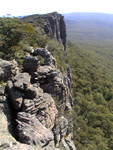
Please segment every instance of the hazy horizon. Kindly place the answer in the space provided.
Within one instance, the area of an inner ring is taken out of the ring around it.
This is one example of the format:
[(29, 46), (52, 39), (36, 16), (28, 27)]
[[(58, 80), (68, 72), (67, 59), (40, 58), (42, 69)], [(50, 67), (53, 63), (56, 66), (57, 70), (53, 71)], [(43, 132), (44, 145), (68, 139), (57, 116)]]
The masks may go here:
[(43, 15), (44, 14), (56, 12), (63, 15), (77, 14), (101, 14), (105, 15), (103, 14), (108, 15), (113, 15), (113, 13), (97, 12), (70, 12), (64, 13), (60, 13), (56, 11), (52, 11), (54, 12), (40, 13), (34, 13), (23, 15), (13, 15), (9, 14), (1, 15), (0, 17), (24, 17), (32, 15), (37, 15), (35, 14)]

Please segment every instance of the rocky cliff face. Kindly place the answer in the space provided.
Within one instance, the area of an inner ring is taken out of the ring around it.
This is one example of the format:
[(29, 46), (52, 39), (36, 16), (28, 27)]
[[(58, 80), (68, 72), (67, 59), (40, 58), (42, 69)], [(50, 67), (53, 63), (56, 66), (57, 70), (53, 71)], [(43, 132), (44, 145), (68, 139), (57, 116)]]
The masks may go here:
[(44, 30), (46, 34), (50, 35), (51, 38), (55, 39), (59, 42), (63, 44), (64, 48), (65, 51), (66, 49), (66, 26), (64, 21), (64, 17), (62, 15), (55, 13), (49, 15), (43, 16), (47, 21), (47, 22), (44, 26)]
[(62, 15), (57, 13), (58, 12), (54, 12), (52, 13), (51, 13), (43, 15), (35, 15), (24, 17), (21, 19), (24, 23), (25, 22), (29, 23), (36, 27), (37, 26), (41, 26), (41, 29), (42, 27), (44, 31), (48, 36), (62, 44), (64, 48), (65, 51), (66, 49), (66, 27), (64, 19), (64, 15), (63, 17)]
[[(9, 108), (7, 114), (13, 117), (9, 118), (10, 125), (12, 121), (11, 130), (9, 134), (8, 127), (4, 127), (4, 132), (8, 133), (8, 137), (0, 143), (2, 148), (6, 145), (6, 149), (13, 149), (16, 145), (18, 149), (22, 146), (26, 149), (49, 149), (53, 150), (58, 149), (59, 145), (63, 145), (61, 149), (71, 149), (75, 150), (76, 149), (72, 140), (71, 132), (69, 130), (69, 123), (67, 118), (63, 115), (67, 108), (71, 114), (71, 108), (73, 104), (72, 99), (70, 92), (71, 82), (71, 73), (69, 67), (67, 71), (67, 75), (63, 75), (57, 68), (57, 64), (55, 59), (50, 53), (47, 49), (37, 48), (29, 54), (24, 57), (23, 66), (23, 72), (19, 72), (19, 67), (18, 69), (17, 63), (13, 63), (13, 65), (10, 64), (13, 62), (3, 62), (13, 67), (8, 67), (11, 74), (6, 74), (5, 72), (7, 65), (2, 72), (1, 77), (7, 79), (7, 86), (6, 90), (8, 95), (6, 98), (5, 89), (3, 89), (1, 100), (1, 114), (2, 118), (1, 119), (5, 120), (5, 124), (7, 121), (7, 115), (3, 114), (5, 109), (4, 104)], [(43, 64), (40, 63), (38, 56), (40, 56), (44, 59)], [(20, 144), (20, 142), (24, 143), (28, 145)], [(14, 114), (10, 115), (12, 111)], [(15, 72), (12, 70), (18, 70)], [(30, 145), (36, 145), (35, 147)], [(11, 107), (11, 112), (9, 111)], [(14, 136), (12, 138), (11, 134)], [(11, 143), (15, 143), (14, 145)], [(19, 142), (15, 141), (18, 140)]]
[[(21, 72), (16, 61), (8, 61), (0, 59), (0, 122), (1, 120), (0, 129), (0, 149), (7, 150), (19, 149), (32, 150), (77, 150), (72, 139), (73, 138), (70, 126), (72, 127), (72, 122), (71, 113), (73, 104), (73, 100), (71, 94), (71, 88), (72, 82), (71, 71), (70, 67), (67, 68), (67, 72), (63, 73), (57, 69), (57, 64), (56, 60), (52, 55), (47, 48), (32, 48), (23, 58), (23, 64)], [(44, 15), (42, 16), (46, 21), (43, 27), (44, 27), (45, 32), (55, 39), (60, 42), (64, 44), (64, 49), (66, 49), (66, 33), (64, 20), (62, 16), (58, 14), (54, 13), (55, 14)], [(40, 59), (43, 60), (40, 63)]]

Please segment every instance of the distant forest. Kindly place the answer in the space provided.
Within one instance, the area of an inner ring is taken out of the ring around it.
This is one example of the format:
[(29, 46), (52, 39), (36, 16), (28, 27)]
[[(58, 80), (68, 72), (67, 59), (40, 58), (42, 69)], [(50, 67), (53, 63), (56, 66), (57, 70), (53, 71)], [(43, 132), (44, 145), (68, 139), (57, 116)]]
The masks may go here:
[(84, 13), (74, 13), (65, 15), (66, 24), (67, 28), (67, 37), (69, 41), (68, 44), (68, 52), (70, 65), (72, 69), (73, 75), (73, 87), (74, 107), (73, 112), (74, 128), (74, 132), (73, 130), (74, 136), (75, 144), (79, 150), (113, 150), (113, 15), (104, 14)]

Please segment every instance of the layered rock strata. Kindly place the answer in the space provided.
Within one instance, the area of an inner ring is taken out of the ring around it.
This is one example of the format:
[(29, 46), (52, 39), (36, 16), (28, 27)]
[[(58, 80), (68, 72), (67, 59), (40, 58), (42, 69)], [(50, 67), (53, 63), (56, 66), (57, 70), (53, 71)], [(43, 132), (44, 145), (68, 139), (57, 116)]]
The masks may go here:
[(64, 18), (63, 16), (57, 13), (52, 13), (54, 14), (51, 14), (43, 16), (43, 19), (44, 17), (47, 21), (47, 22), (44, 26), (44, 30), (46, 34), (49, 34), (51, 38), (55, 39), (59, 42), (63, 44), (64, 48), (65, 51), (66, 49), (66, 27), (65, 23)]
[(63, 45), (65, 51), (66, 49), (66, 25), (64, 20), (64, 16), (61, 16), (63, 15), (56, 13), (58, 12), (55, 12), (51, 13), (42, 15), (36, 14), (37, 15), (27, 16), (20, 19), (24, 22), (25, 22), (29, 23), (36, 27), (37, 26), (42, 28), (40, 29), (43, 29), (46, 34), (51, 38), (57, 41)]
[[(13, 119), (12, 114), (9, 103), (8, 102), (5, 88), (5, 84), (2, 83), (2, 85), (0, 85), (0, 150), (15, 150), (13, 149), (22, 150), (40, 150), (40, 149), (38, 146), (37, 148), (33, 146), (20, 143), (21, 142), (16, 141), (15, 137), (14, 139), (13, 125), (14, 117)], [(7, 75), (8, 78), (11, 78), (11, 74), (6, 75), (4, 70), (3, 74), (2, 72), (2, 76), (5, 80)], [(9, 64), (11, 63), (7, 61), (7, 64)], [(3, 59), (2, 62), (4, 62)], [(17, 66), (16, 67), (17, 69)]]
[[(11, 127), (16, 129), (11, 131), (12, 133), (16, 132), (16, 139), (23, 143), (27, 144), (29, 145), (20, 144), (19, 146), (17, 141), (16, 143), (18, 148), (22, 146), (27, 150), (27, 148), (36, 149), (57, 150), (60, 143), (64, 148), (65, 150), (67, 146), (71, 150), (71, 149), (75, 150), (76, 149), (73, 143), (72, 138), (68, 138), (70, 133), (69, 130), (69, 123), (67, 119), (63, 116), (66, 109), (68, 109), (71, 113), (71, 108), (73, 104), (71, 95), (70, 90), (72, 82), (71, 75), (71, 71), (69, 67), (67, 70), (67, 76), (63, 75), (57, 68), (57, 64), (55, 59), (50, 53), (47, 49), (37, 48), (29, 54), (24, 57), (23, 64), (23, 72), (19, 73), (19, 71), (10, 74), (7, 78), (7, 85), (8, 101), (12, 106), (12, 110), (15, 114), (14, 123), (15, 124)], [(42, 57), (43, 61), (43, 64), (40, 63), (39, 57)], [(16, 65), (14, 69), (19, 70)], [(36, 145), (35, 147), (33, 146), (30, 147), (30, 145)], [(5, 76), (5, 73), (2, 74)], [(8, 147), (11, 149), (11, 146)]]

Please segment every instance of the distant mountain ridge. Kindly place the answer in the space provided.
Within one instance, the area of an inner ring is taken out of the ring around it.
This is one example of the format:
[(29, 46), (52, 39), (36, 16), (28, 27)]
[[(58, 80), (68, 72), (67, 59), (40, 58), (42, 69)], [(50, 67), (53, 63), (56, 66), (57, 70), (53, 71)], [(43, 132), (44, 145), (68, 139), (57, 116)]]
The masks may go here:
[(76, 21), (81, 20), (93, 19), (96, 20), (94, 19), (98, 20), (101, 20), (106, 21), (113, 22), (113, 14), (98, 13), (88, 13), (80, 12), (75, 12), (77, 13), (62, 14), (64, 15), (66, 20), (69, 19), (67, 20), (72, 20)]
[(67, 28), (67, 31), (68, 39), (74, 42), (105, 42), (109, 42), (113, 41), (113, 14), (95, 13), (72, 13), (68, 14), (64, 14), (65, 19)]

